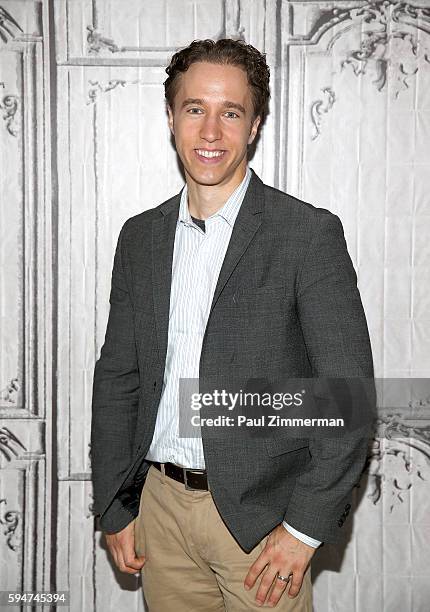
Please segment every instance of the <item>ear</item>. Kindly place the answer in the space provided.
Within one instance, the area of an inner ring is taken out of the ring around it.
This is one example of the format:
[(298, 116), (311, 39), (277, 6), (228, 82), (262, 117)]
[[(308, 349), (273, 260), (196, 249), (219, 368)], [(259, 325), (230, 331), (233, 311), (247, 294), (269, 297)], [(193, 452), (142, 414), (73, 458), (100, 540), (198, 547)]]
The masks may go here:
[(173, 111), (169, 105), (170, 104), (166, 104), (166, 108), (168, 113), (168, 122), (169, 128), (173, 136), (174, 136), (174, 126)]
[(261, 117), (259, 114), (254, 120), (251, 126), (250, 137), (249, 135), (248, 141), (248, 145), (252, 144), (256, 136), (258, 131), (258, 127), (261, 121)]

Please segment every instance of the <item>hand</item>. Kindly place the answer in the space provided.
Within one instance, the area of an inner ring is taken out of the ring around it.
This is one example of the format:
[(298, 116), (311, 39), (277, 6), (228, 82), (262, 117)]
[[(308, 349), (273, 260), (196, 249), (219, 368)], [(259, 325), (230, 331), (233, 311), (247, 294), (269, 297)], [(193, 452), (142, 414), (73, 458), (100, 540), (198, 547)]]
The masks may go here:
[(145, 556), (137, 557), (135, 550), (135, 541), (134, 537), (135, 523), (135, 519), (120, 531), (112, 534), (105, 533), (105, 536), (108, 547), (116, 565), (120, 571), (132, 574), (136, 574), (136, 571), (141, 569), (146, 561)]
[[(293, 536), (281, 524), (270, 533), (263, 551), (251, 566), (245, 579), (244, 584), (245, 589), (248, 590), (253, 587), (257, 578), (267, 566), (260, 583), (256, 596), (256, 601), (259, 605), (263, 605), (273, 582), (275, 583), (269, 598), (266, 603), (271, 606), (275, 606), (283, 593), (289, 587), (288, 596), (292, 598), (297, 596), (302, 585), (304, 574), (316, 549), (306, 544)], [(292, 572), (292, 580), (287, 583), (277, 578), (277, 572), (282, 576), (289, 576)]]

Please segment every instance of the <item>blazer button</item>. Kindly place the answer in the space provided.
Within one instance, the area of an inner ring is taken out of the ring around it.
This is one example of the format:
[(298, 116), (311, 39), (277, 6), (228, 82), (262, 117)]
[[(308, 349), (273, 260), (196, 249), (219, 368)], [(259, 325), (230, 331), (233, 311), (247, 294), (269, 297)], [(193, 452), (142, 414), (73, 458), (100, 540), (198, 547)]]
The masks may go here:
[(157, 381), (155, 380), (153, 384), (153, 389), (155, 390), (157, 385)]

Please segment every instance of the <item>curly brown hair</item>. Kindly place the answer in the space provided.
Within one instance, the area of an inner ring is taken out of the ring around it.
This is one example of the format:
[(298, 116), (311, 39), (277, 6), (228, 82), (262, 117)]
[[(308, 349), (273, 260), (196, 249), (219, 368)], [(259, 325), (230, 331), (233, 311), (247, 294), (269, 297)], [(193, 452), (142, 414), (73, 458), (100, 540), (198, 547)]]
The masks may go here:
[(270, 71), (264, 55), (251, 45), (239, 40), (225, 38), (215, 41), (210, 39), (200, 40), (195, 40), (188, 46), (178, 51), (172, 56), (170, 64), (165, 70), (169, 77), (164, 82), (166, 102), (173, 111), (175, 97), (178, 89), (180, 74), (186, 72), (192, 63), (199, 62), (206, 62), (218, 64), (234, 65), (240, 67), (246, 72), (253, 102), (254, 114), (254, 120), (259, 114), (262, 124), (268, 111), (268, 104), (270, 97), (270, 89), (269, 85)]

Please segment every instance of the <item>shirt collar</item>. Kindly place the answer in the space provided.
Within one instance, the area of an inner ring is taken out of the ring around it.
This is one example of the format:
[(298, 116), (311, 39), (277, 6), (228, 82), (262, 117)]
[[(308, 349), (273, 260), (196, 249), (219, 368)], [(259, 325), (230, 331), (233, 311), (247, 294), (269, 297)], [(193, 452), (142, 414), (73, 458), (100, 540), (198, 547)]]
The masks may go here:
[[(247, 164), (245, 176), (242, 181), (235, 189), (221, 208), (207, 219), (211, 219), (219, 216), (223, 218), (229, 225), (233, 226), (241, 205), (252, 175), (251, 170)], [(193, 223), (188, 206), (188, 193), (187, 184), (185, 184), (181, 194), (178, 221), (183, 223), (186, 225), (192, 225)]]

